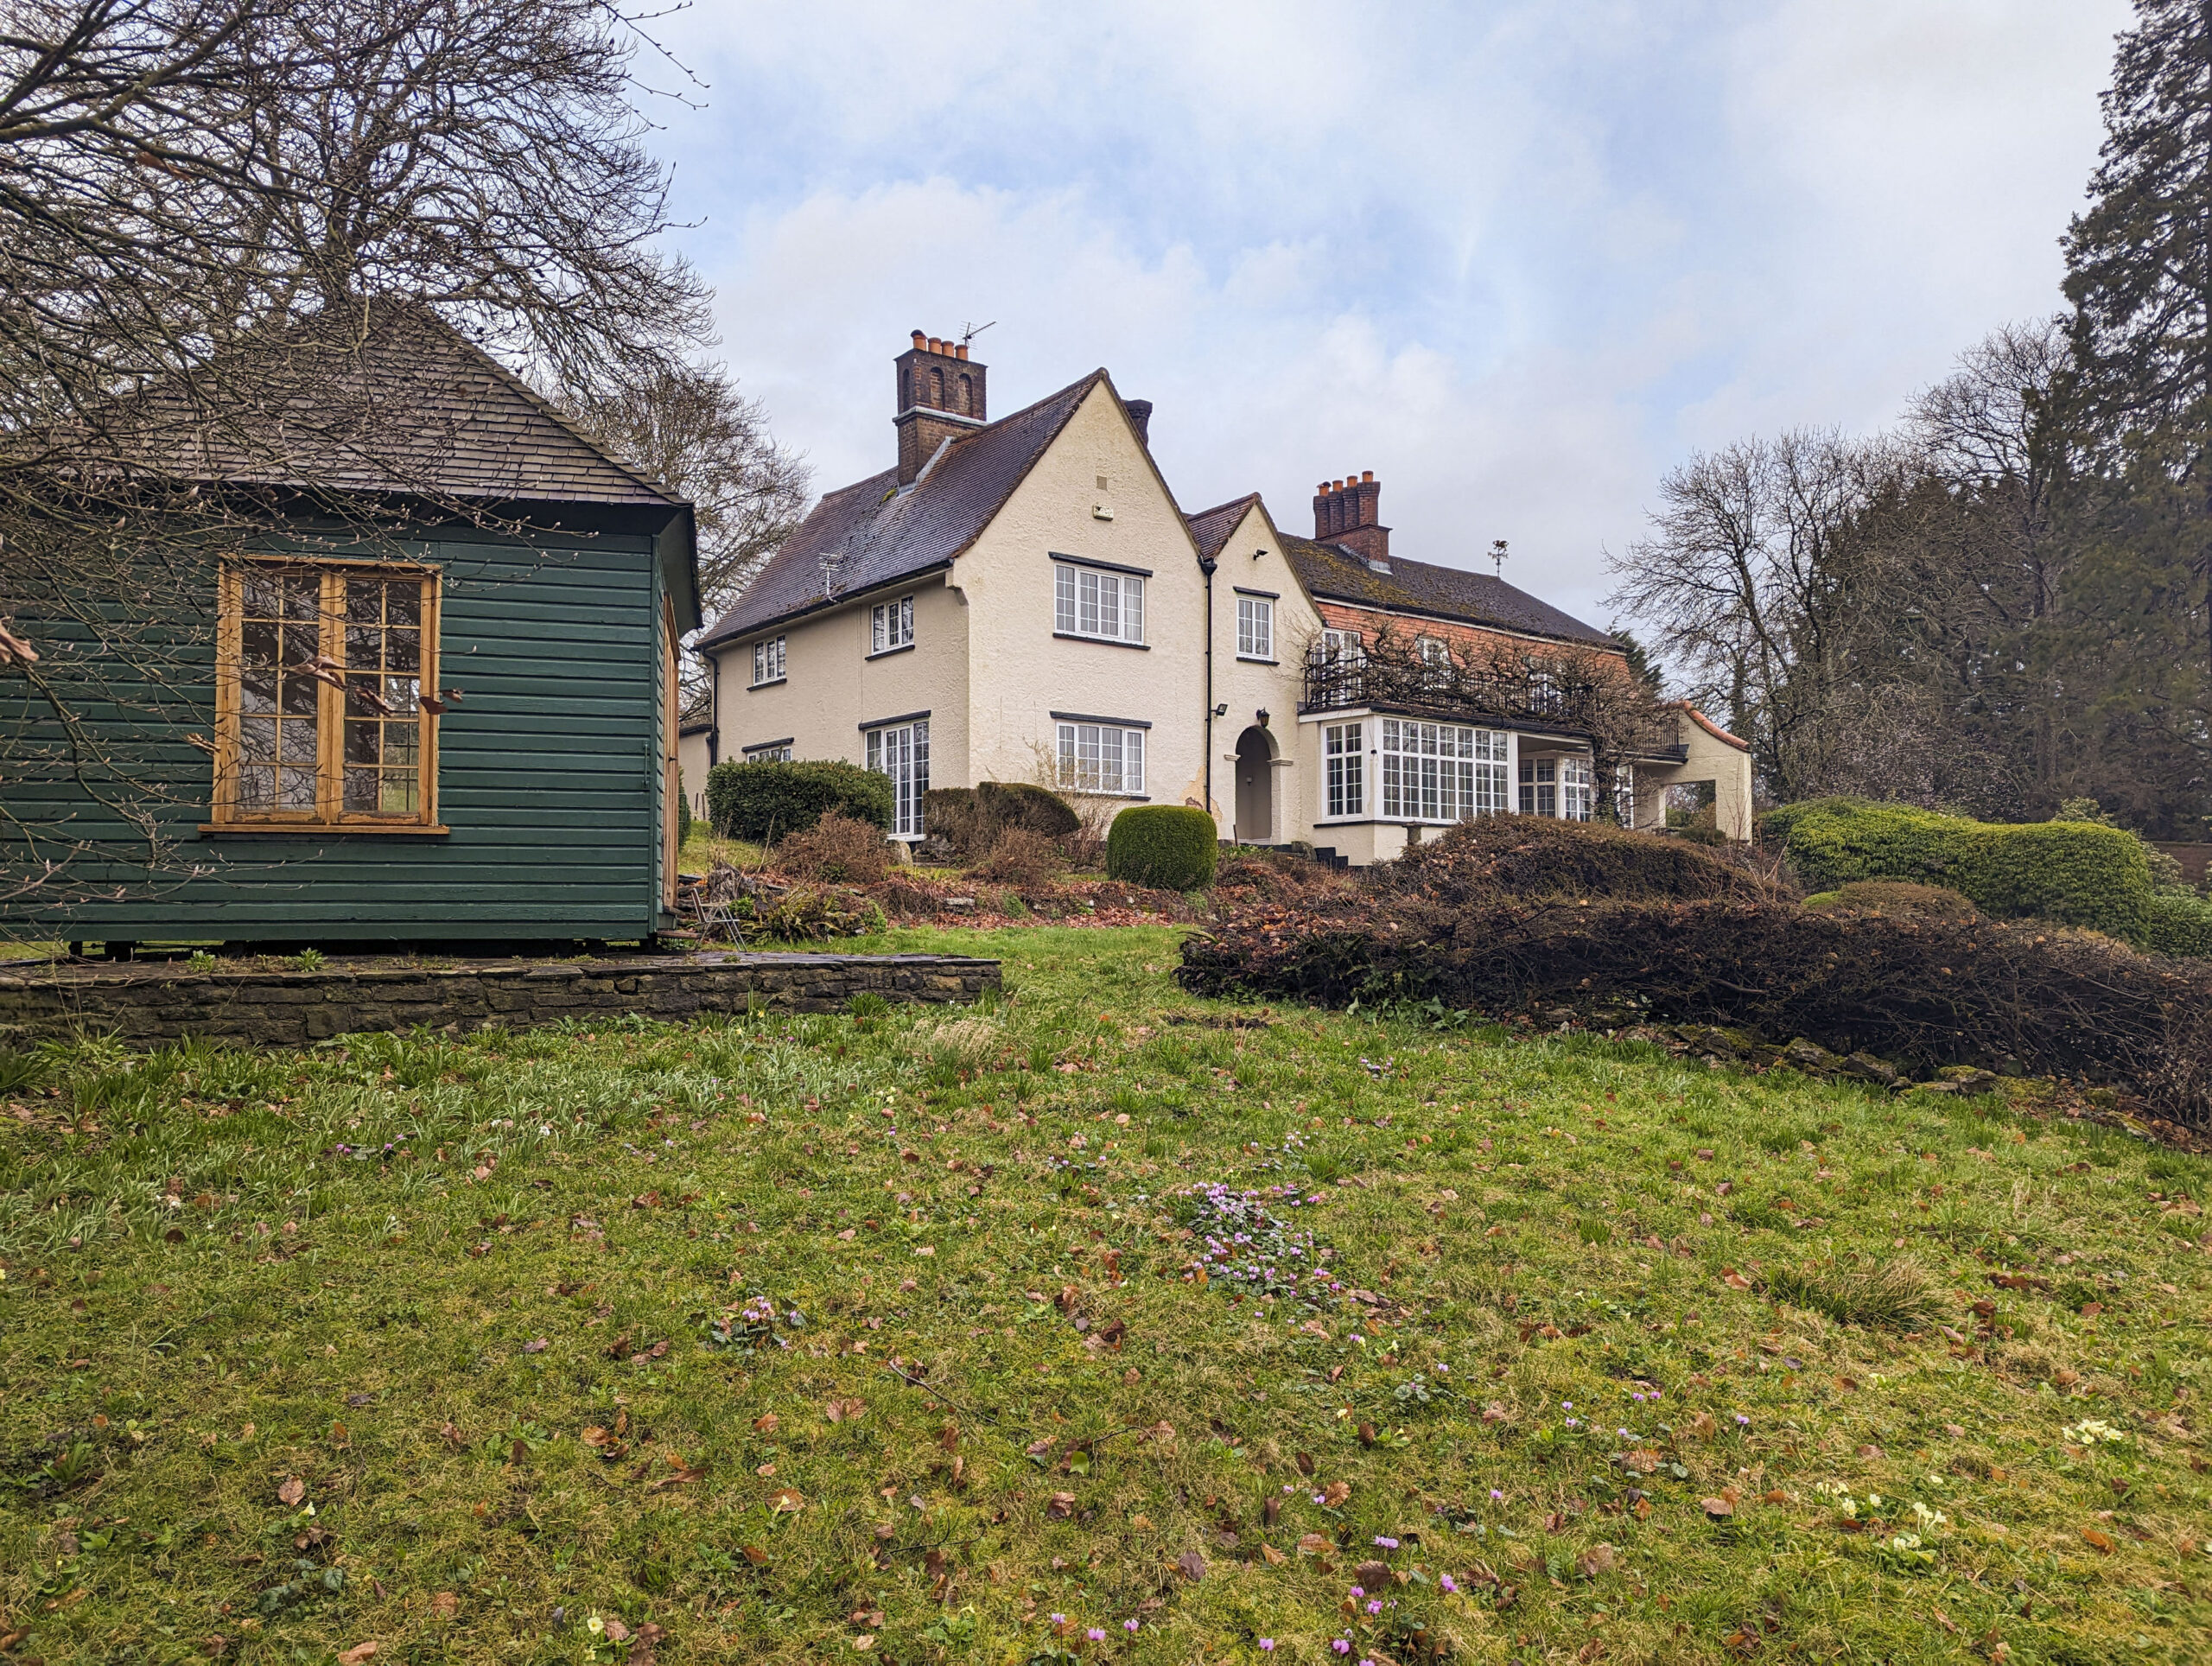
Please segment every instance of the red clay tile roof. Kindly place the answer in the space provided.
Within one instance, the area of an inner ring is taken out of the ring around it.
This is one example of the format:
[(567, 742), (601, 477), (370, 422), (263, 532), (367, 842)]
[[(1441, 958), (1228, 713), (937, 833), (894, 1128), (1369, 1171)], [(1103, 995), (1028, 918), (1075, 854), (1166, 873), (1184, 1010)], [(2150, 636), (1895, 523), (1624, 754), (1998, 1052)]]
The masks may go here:
[(1707, 734), (1733, 747), (1746, 752), (1751, 749), (1751, 743), (1725, 730), (1688, 701), (1669, 702), (1672, 709), (1683, 712)]
[(1261, 503), (1260, 493), (1252, 493), (1209, 510), (1198, 512), (1185, 518), (1202, 556), (1217, 559), (1223, 546), (1252, 508)]
[(1283, 535), (1281, 540), (1293, 566), (1311, 595), (1352, 604), (1421, 614), (1603, 647), (1618, 647), (1615, 638), (1493, 576), (1390, 556), (1388, 574), (1374, 570), (1364, 559), (1339, 545)]
[(836, 557), (836, 595), (842, 597), (941, 567), (968, 548), (1001, 508), (1095, 386), (1111, 383), (1103, 368), (1031, 406), (951, 442), (906, 492), (899, 491), (895, 468), (825, 494), (740, 599), (699, 641), (703, 649), (804, 614), (832, 601), (824, 586), (823, 558)]

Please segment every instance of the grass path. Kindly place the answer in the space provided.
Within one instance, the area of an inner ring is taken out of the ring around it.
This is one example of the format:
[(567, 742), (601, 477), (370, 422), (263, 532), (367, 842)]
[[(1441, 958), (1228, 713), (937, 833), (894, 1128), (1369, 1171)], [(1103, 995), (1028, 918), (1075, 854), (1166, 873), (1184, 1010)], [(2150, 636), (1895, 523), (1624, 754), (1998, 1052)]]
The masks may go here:
[(1691, 1068), (1643, 1046), (1189, 1001), (1173, 986), (1173, 931), (901, 932), (883, 943), (1001, 954), (1014, 998), (993, 1008), (470, 1038), (364, 1038), (290, 1056), (187, 1049), (140, 1060), (97, 1046), (0, 1064), (0, 1623), (20, 1662), (327, 1661), (991, 1661), (1831, 1660), (2198, 1661), (2212, 1656), (2212, 1489), (2205, 1482), (2207, 1162), (2005, 1109)]

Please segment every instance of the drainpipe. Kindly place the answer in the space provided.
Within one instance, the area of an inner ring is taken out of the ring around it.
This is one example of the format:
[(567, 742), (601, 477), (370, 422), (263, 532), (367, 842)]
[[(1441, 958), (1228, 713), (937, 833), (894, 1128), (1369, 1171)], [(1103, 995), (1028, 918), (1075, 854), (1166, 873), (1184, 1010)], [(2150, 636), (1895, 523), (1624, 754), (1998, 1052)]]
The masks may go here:
[(1218, 563), (1211, 557), (1202, 556), (1199, 563), (1205, 580), (1205, 703), (1204, 728), (1205, 811), (1211, 816), (1214, 807), (1211, 789), (1213, 754), (1211, 734), (1214, 710), (1213, 658), (1213, 581)]

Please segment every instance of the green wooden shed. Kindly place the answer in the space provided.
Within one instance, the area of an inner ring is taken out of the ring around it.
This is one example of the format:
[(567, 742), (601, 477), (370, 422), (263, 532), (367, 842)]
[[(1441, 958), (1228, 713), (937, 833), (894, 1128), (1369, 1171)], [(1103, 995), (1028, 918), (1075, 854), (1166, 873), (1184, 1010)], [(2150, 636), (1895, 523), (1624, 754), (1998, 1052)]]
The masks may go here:
[(425, 310), (377, 306), (349, 332), (309, 332), (277, 357), (253, 412), (236, 422), (147, 424), (159, 473), (255, 506), (238, 540), (183, 539), (163, 569), (176, 578), (105, 602), (140, 611), (131, 641), (160, 649), (123, 652), (81, 607), (16, 620), (16, 632), (40, 649), (35, 679), (0, 679), (0, 836), (17, 894), (0, 905), (5, 936), (108, 944), (208, 941), (254, 945), (508, 947), (644, 939), (675, 923), (678, 642), (700, 622), (690, 506), (600, 448), (491, 356)]

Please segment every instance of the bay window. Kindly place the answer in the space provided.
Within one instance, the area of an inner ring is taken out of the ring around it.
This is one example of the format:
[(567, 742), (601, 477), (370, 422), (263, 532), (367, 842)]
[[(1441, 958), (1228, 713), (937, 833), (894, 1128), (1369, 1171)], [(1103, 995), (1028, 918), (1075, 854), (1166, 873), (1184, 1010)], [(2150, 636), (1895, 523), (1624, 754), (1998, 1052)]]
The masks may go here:
[(1502, 813), (1506, 808), (1507, 734), (1498, 731), (1394, 718), (1378, 720), (1382, 817), (1397, 821), (1454, 822), (1479, 815)]
[(1332, 817), (1361, 816), (1364, 810), (1364, 754), (1363, 749), (1363, 724), (1353, 723), (1324, 726), (1325, 785), (1325, 815)]

